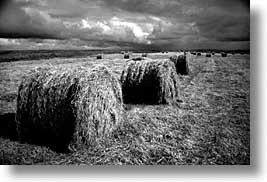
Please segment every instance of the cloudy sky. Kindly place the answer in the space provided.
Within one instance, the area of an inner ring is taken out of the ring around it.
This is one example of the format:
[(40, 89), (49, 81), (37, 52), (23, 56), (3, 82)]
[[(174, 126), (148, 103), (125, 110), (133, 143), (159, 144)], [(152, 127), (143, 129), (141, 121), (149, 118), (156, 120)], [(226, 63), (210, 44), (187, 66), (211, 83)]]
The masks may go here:
[(248, 0), (9, 0), (5, 1), (1, 0), (0, 5), (0, 49), (196, 49), (200, 48), (235, 49), (249, 49), (250, 37), (249, 23), (250, 9)]

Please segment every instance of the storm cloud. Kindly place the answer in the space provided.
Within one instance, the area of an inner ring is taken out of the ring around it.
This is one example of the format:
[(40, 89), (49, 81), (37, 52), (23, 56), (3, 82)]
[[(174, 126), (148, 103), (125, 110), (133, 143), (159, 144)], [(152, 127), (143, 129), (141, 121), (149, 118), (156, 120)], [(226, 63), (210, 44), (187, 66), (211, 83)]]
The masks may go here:
[(221, 0), (112, 0), (58, 0), (54, 1), (44, 0), (12, 0), (10, 1), (2, 1), (0, 5), (0, 49), (7, 49), (88, 49), (187, 49), (206, 48), (235, 49), (249, 49), (250, 36), (249, 21), (250, 12), (249, 7), (249, 1), (245, 0), (233, 0), (229, 1)]

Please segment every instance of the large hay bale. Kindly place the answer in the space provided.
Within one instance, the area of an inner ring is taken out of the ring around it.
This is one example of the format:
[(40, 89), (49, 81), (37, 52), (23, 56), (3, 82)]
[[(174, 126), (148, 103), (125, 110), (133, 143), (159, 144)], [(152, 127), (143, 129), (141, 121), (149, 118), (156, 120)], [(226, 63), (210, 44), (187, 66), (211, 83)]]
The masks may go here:
[(179, 74), (184, 75), (188, 75), (189, 73), (188, 62), (187, 64), (186, 56), (184, 55), (178, 55), (180, 56), (173, 55), (175, 56), (171, 56), (170, 59), (174, 64), (176, 68), (176, 72)]
[(122, 120), (123, 107), (121, 86), (119, 81), (115, 77), (105, 66), (97, 66), (89, 69), (85, 67), (67, 68), (43, 68), (32, 72), (29, 76), (22, 80), (18, 90), (17, 105), (16, 121), (20, 139), (23, 142), (45, 145), (57, 150), (65, 150), (68, 148), (78, 148), (92, 146), (102, 141), (103, 138), (108, 136), (117, 126)]
[(202, 55), (199, 51), (197, 54), (197, 56), (201, 56)]
[(171, 104), (175, 102), (178, 98), (178, 76), (175, 70), (175, 67), (173, 63), (167, 60), (157, 60), (145, 59), (147, 60), (137, 62), (133, 61), (129, 61), (126, 65), (122, 73), (121, 78), (123, 97), (125, 103), (152, 104)]

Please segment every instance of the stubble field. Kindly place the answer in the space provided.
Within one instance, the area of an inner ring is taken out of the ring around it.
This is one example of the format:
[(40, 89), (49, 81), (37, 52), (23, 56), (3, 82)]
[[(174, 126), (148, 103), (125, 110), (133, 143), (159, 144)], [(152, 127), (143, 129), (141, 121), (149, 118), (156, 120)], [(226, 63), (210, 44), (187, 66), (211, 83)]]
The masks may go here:
[[(0, 160), (0, 164), (73, 164), (78, 165), (82, 164), (93, 165), (117, 164), (126, 165), (132, 164), (136, 165), (175, 164), (173, 165), (195, 164), (205, 165), (216, 164), (250, 164), (250, 95), (249, 91), (250, 81), (250, 66), (249, 55), (230, 55), (226, 57), (222, 57), (218, 54), (209, 58), (202, 56), (187, 55), (190, 71), (189, 76), (180, 76), (180, 102), (173, 106), (161, 105), (125, 105), (124, 122), (112, 134), (106, 141), (93, 148), (89, 148), (71, 153), (58, 153), (46, 147), (19, 143), (16, 136), (14, 118), (16, 110), (16, 103), (17, 89), (21, 79), (29, 73), (31, 69), (48, 64), (69, 67), (77, 65), (84, 65), (103, 64), (110, 68), (119, 78), (126, 61), (121, 54), (107, 54), (102, 60), (98, 60), (94, 57), (74, 58), (57, 58), (41, 60), (6, 62), (0, 62)], [(168, 59), (173, 53), (164, 54), (160, 53), (152, 53), (147, 56), (154, 59)]]

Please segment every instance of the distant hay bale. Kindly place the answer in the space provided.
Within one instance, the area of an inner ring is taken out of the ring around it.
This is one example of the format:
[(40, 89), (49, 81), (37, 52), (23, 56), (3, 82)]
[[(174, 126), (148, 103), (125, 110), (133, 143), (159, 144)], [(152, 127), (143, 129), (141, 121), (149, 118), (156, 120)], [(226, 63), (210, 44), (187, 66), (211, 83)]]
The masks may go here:
[(211, 54), (210, 53), (206, 53), (206, 57), (211, 57)]
[(50, 147), (55, 150), (65, 150), (68, 148), (78, 148), (92, 146), (96, 144), (109, 135), (117, 126), (122, 120), (122, 115), (123, 107), (121, 86), (120, 83), (106, 67), (102, 66), (97, 66), (89, 69), (85, 67), (67, 68), (53, 68), (47, 67), (32, 72), (29, 76), (22, 80), (18, 90), (16, 121), (20, 140), (23, 142), (45, 145)]
[(141, 57), (142, 56), (143, 57), (147, 57), (147, 54), (146, 53), (142, 53)]
[(175, 56), (171, 56), (170, 59), (174, 64), (176, 69), (177, 74), (186, 75), (190, 74), (189, 73), (189, 69), (188, 64), (186, 58), (186, 56), (184, 55), (178, 55), (180, 56), (173, 55)]
[(141, 61), (146, 59), (148, 58), (140, 57), (135, 57), (129, 60), (130, 61)]
[(102, 54), (98, 54), (96, 58), (98, 59), (102, 59), (103, 58)]
[(199, 51), (197, 54), (197, 56), (201, 56), (202, 55)]
[(131, 56), (127, 53), (124, 54), (124, 59), (129, 59), (130, 57)]
[(222, 57), (227, 57), (227, 53), (223, 52), (221, 54)]
[(173, 63), (167, 60), (155, 60), (150, 59), (146, 60), (137, 62), (133, 61), (128, 62), (124, 69), (122, 73), (121, 78), (123, 97), (125, 103), (153, 104), (171, 104), (175, 103), (178, 96), (178, 76), (175, 70), (175, 67)]
[(212, 55), (215, 55), (215, 52), (212, 52)]

